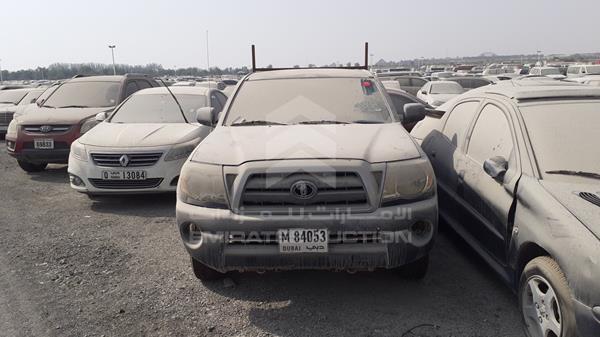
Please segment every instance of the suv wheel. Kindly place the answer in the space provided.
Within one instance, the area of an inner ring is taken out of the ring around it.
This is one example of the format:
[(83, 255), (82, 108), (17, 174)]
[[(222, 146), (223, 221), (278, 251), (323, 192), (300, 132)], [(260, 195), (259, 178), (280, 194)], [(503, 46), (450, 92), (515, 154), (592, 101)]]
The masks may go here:
[(43, 171), (47, 167), (47, 163), (36, 164), (32, 163), (26, 161), (18, 160), (18, 165), (25, 171), (30, 173), (35, 172), (39, 172)]
[(191, 262), (194, 273), (197, 278), (203, 281), (208, 281), (217, 280), (223, 278), (225, 274), (215, 270), (205, 265), (191, 257)]
[(415, 279), (419, 280), (424, 278), (427, 274), (429, 262), (429, 255), (420, 258), (419, 259), (405, 265), (400, 268), (401, 275), (406, 278)]
[(552, 258), (544, 256), (533, 259), (526, 266), (521, 276), (518, 290), (519, 302), (526, 333), (528, 337), (565, 337), (576, 336), (576, 326), (572, 299), (565, 276), (557, 263)]

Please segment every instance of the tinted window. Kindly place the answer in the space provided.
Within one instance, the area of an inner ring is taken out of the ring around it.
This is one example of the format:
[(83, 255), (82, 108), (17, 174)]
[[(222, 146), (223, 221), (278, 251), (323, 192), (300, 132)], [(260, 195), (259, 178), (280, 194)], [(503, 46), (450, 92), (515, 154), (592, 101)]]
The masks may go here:
[[(115, 113), (109, 122), (116, 123), (184, 123), (185, 121), (178, 106), (173, 98), (169, 93), (163, 94), (144, 94), (134, 95), (123, 104)], [(206, 100), (205, 96), (199, 95), (176, 95), (181, 107), (185, 114), (188, 121), (194, 121), (197, 108), (206, 107)]]
[(398, 77), (397, 80), (400, 86), (411, 86), (411, 83), (410, 78), (408, 78)]
[(128, 97), (139, 90), (139, 88), (135, 81), (129, 81), (127, 84), (126, 88), (126, 92), (125, 96)]
[(148, 82), (144, 80), (138, 80), (136, 81), (140, 90), (152, 87), (149, 82)]
[(423, 79), (414, 78), (410, 80), (412, 81), (411, 82), (412, 86), (417, 87), (421, 87), (427, 83), (427, 81)]
[(451, 111), (443, 130), (443, 133), (457, 148), (463, 143), (470, 124), (474, 117), (479, 105), (479, 101), (471, 101), (469, 102), (465, 102), (458, 105)]
[(218, 99), (216, 94), (213, 92), (211, 95), (211, 107), (213, 107), (214, 108), (216, 113), (220, 113), (221, 112), (223, 107)]
[(472, 79), (470, 88), (478, 88), (490, 84), (489, 82), (481, 79)]
[(58, 108), (68, 106), (93, 107), (110, 107), (114, 106), (118, 103), (118, 99), (120, 86), (120, 82), (94, 81), (87, 82), (68, 82), (58, 87), (54, 93), (48, 99), (43, 105)]
[(488, 104), (482, 110), (477, 120), (470, 139), (467, 154), (473, 159), (480, 163), (490, 158), (497, 156), (501, 156), (508, 160), (510, 156), (513, 146), (509, 122), (501, 109), (494, 105)]
[(386, 105), (384, 97), (375, 84), (375, 80), (356, 78), (296, 78), (292, 79), (246, 80), (239, 89), (235, 98), (231, 103), (226, 121), (226, 125), (242, 121), (266, 121), (279, 123), (292, 124), (304, 122), (332, 121), (345, 122), (366, 121), (380, 123), (392, 122), (391, 112)]
[(415, 101), (405, 96), (401, 95), (394, 94), (390, 94), (391, 99), (394, 106), (401, 119), (402, 119), (404, 109), (404, 105), (408, 103), (415, 103)]

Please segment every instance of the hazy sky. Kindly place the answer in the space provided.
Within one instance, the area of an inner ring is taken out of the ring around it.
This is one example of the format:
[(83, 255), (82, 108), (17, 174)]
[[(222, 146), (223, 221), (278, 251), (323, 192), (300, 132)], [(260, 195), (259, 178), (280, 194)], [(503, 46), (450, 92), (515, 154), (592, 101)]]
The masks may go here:
[(375, 59), (397, 60), (422, 57), (471, 56), (486, 52), (501, 54), (534, 53), (539, 49), (547, 53), (600, 52), (599, 0), (495, 0), (411, 0), (331, 1), (323, 0), (281, 1), (269, 0), (168, 0), (0, 0), (0, 57), (3, 69), (13, 70), (48, 65), (55, 62), (111, 62), (109, 43), (116, 44), (116, 63), (138, 64), (159, 63), (167, 68), (193, 66), (206, 67), (206, 30), (210, 30), (210, 66), (237, 66), (250, 64), (250, 44), (256, 44), (258, 65), (288, 66), (312, 63), (320, 65), (333, 62), (362, 61), (363, 42), (368, 41)]

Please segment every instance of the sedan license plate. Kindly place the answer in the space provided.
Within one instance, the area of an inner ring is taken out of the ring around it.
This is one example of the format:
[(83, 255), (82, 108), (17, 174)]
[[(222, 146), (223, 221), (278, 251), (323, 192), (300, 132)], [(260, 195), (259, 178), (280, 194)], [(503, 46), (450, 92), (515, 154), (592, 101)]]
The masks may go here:
[(147, 175), (146, 171), (136, 170), (128, 170), (126, 171), (102, 171), (102, 179), (105, 180), (143, 180), (147, 179)]
[(279, 249), (281, 253), (324, 253), (328, 252), (328, 239), (329, 237), (327, 229), (286, 229), (278, 231)]
[(37, 149), (54, 149), (54, 140), (52, 139), (34, 139), (34, 148)]

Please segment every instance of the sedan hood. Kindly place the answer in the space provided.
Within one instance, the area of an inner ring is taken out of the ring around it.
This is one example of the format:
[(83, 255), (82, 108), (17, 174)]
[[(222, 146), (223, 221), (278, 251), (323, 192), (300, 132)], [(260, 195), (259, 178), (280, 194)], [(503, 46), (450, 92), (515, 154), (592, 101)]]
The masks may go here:
[(111, 110), (113, 108), (56, 108), (37, 107), (37, 105), (32, 109), (28, 109), (30, 113), (25, 114), (18, 117), (19, 124), (70, 124), (68, 125), (76, 124), (85, 119), (94, 116), (103, 111)]
[(226, 165), (239, 165), (246, 162), (253, 161), (288, 159), (358, 159), (373, 163), (388, 161), (396, 161), (417, 158), (421, 156), (420, 151), (400, 123), (390, 123), (388, 124), (355, 124), (333, 125), (301, 125), (279, 126), (247, 126), (219, 127), (199, 145), (192, 157), (192, 161)]
[(600, 200), (600, 184), (588, 184), (574, 183), (556, 182), (544, 180), (542, 184), (549, 192), (590, 230), (600, 239), (600, 206), (596, 205), (591, 202), (586, 200), (579, 195), (580, 192), (585, 192), (593, 194)]
[(208, 134), (208, 129), (195, 124), (178, 123), (158, 124), (142, 124), (135, 123), (123, 124), (103, 122), (96, 126), (80, 138), (79, 142), (86, 145), (101, 147), (152, 147), (157, 146), (172, 145), (192, 140), (201, 136), (203, 130)]

